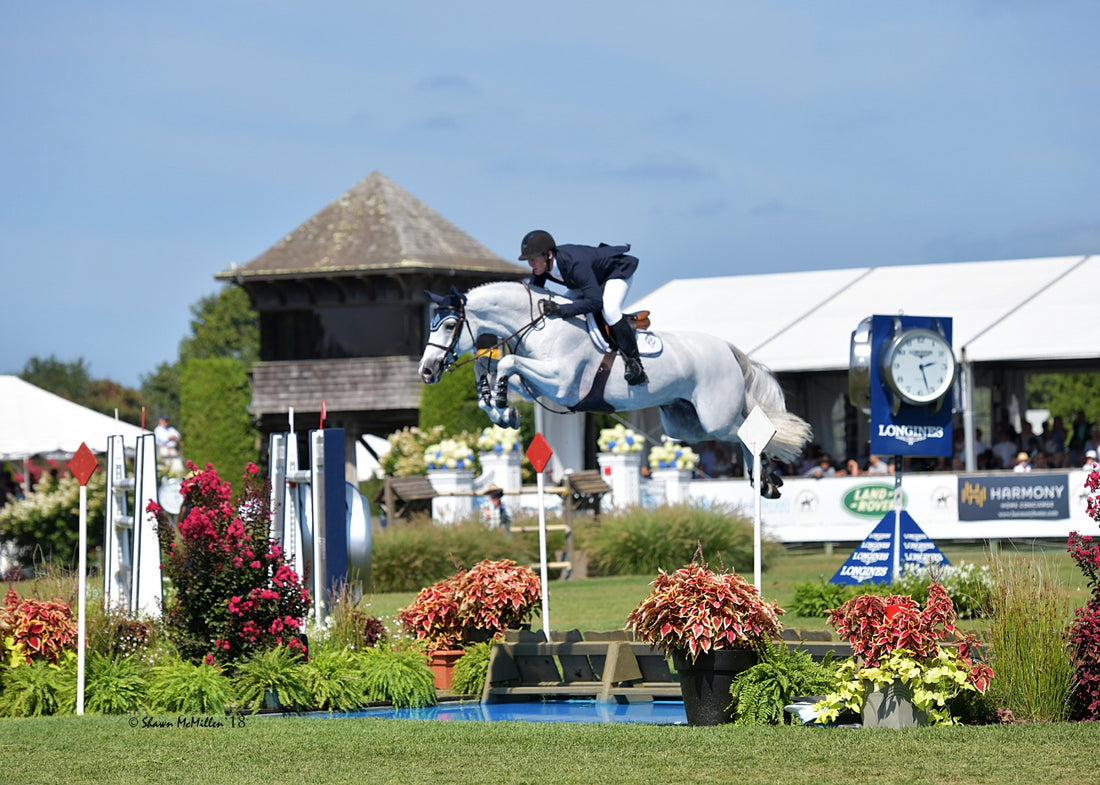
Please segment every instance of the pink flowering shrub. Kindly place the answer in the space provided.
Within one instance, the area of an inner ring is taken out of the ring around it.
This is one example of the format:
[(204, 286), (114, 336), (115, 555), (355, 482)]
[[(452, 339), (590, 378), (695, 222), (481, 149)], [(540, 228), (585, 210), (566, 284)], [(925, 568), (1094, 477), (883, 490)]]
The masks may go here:
[[(1074, 693), (1075, 712), (1082, 720), (1100, 720), (1100, 545), (1093, 536), (1071, 532), (1068, 543), (1068, 551), (1084, 575), (1092, 595), (1085, 606), (1077, 609), (1075, 620), (1070, 630), (1069, 646), (1077, 677)], [(1086, 480), (1085, 485), (1089, 492), (1086, 509), (1089, 516), (1100, 523), (1100, 472), (1092, 471)]]
[(233, 662), (256, 652), (286, 644), (291, 650), (304, 651), (302, 631), (312, 600), (299, 575), (285, 562), (281, 546), (269, 540), (269, 494), (267, 484), (259, 479), (257, 466), (250, 463), (246, 468), (240, 493), (234, 500), (230, 483), (222, 481), (209, 463), (202, 472), (191, 462), (187, 464), (192, 473), (181, 485), (184, 498), (180, 523), (176, 528), (157, 504), (151, 502), (148, 509), (157, 515), (164, 573), (174, 589), (163, 610), (167, 633), (183, 656), (194, 662)]

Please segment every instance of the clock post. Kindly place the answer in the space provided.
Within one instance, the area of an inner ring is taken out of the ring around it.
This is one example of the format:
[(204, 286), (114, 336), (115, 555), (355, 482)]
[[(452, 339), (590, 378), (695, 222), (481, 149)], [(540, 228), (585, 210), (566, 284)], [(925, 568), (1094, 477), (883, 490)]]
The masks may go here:
[[(957, 374), (957, 363), (952, 347), (952, 321), (950, 317), (895, 316), (871, 316), (870, 335), (861, 337), (866, 347), (860, 354), (868, 357), (853, 372), (859, 371), (862, 384), (852, 383), (852, 389), (861, 391), (862, 401), (853, 400), (853, 406), (868, 402), (871, 429), (870, 450), (872, 454), (894, 456), (895, 474), (894, 503), (894, 541), (891, 580), (898, 580), (902, 547), (900, 536), (904, 498), (902, 490), (904, 457), (950, 457), (952, 453), (952, 408), (950, 401)], [(854, 345), (857, 335), (853, 333), (853, 357), (857, 356)]]

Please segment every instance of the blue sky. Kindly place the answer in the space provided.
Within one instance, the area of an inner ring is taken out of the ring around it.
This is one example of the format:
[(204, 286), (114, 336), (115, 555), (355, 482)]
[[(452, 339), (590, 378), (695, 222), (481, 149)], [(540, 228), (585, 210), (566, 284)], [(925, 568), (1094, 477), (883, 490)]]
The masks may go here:
[(372, 171), (379, 170), (501, 256), (513, 260), (526, 230), (546, 227), (561, 242), (630, 242), (642, 261), (632, 299), (674, 278), (1079, 254), (1100, 252), (1100, 3), (1071, 1), (759, 2), (708, 0), (555, 3), (202, 0), (186, 4), (0, 0), (0, 147), (0, 258), (4, 272), (0, 373), (18, 372), (31, 356), (87, 361), (92, 374), (135, 386), (161, 362), (174, 360), (195, 302), (218, 289), (214, 274), (258, 255)]

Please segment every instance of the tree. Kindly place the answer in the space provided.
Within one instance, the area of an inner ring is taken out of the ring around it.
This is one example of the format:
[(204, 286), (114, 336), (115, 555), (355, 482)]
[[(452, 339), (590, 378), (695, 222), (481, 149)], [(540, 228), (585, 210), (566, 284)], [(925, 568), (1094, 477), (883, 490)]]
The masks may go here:
[(92, 381), (89, 369), (84, 359), (80, 358), (72, 362), (63, 362), (51, 354), (48, 358), (31, 357), (27, 362), (19, 376), (25, 381), (81, 405), (86, 405)]
[(1051, 417), (1061, 416), (1067, 426), (1072, 423), (1079, 412), (1084, 412), (1086, 421), (1090, 423), (1100, 422), (1100, 398), (1095, 394), (1100, 385), (1100, 373), (1031, 374), (1027, 380), (1027, 397), (1028, 405), (1033, 408), (1045, 408), (1050, 411)]
[(225, 286), (217, 293), (203, 298), (191, 308), (192, 316), (191, 325), (192, 335), (183, 339), (180, 344), (179, 361), (185, 363), (190, 360), (223, 357), (236, 359), (248, 368), (259, 358), (259, 319), (244, 290), (236, 286)]

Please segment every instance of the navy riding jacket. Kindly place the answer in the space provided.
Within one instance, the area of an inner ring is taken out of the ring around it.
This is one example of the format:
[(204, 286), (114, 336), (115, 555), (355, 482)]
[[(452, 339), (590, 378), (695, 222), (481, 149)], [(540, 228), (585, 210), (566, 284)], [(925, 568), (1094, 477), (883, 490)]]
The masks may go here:
[(561, 317), (602, 311), (603, 284), (610, 279), (626, 279), (633, 275), (638, 265), (638, 258), (625, 253), (631, 249), (629, 244), (617, 246), (602, 244), (598, 247), (565, 244), (557, 247), (553, 268), (543, 275), (531, 278), (534, 284), (543, 287), (547, 279), (557, 280), (575, 292), (576, 298), (573, 303), (562, 304)]

